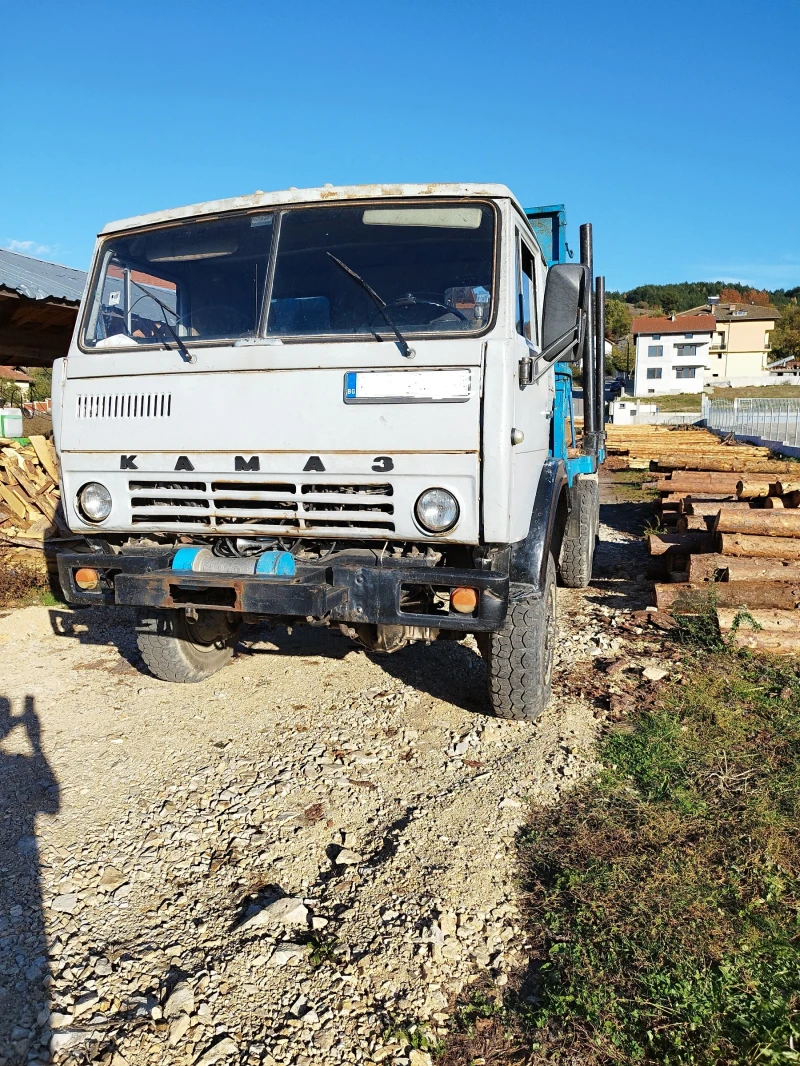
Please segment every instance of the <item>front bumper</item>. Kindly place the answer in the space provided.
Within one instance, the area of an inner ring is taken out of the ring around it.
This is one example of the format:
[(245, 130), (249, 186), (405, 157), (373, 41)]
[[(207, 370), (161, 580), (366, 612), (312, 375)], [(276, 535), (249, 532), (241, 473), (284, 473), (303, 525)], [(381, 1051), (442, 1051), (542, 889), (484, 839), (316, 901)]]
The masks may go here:
[[(365, 565), (351, 562), (298, 566), (295, 577), (251, 576), (171, 570), (172, 551), (145, 555), (59, 554), (58, 561), (60, 581), (67, 602), (78, 604), (107, 604), (165, 609), (178, 608), (208, 609), (289, 619), (322, 620), (339, 623), (412, 626), (469, 632), (492, 631), (501, 627), (506, 617), (509, 597), (509, 577), (483, 570), (396, 564), (388, 559), (381, 565)], [(448, 610), (413, 612), (401, 603), (402, 592), (412, 592), (422, 586), (442, 591), (465, 586), (478, 590), (478, 602), (474, 613), (467, 615)], [(75, 582), (75, 571), (88, 566), (102, 573), (102, 587), (90, 592), (79, 589)]]

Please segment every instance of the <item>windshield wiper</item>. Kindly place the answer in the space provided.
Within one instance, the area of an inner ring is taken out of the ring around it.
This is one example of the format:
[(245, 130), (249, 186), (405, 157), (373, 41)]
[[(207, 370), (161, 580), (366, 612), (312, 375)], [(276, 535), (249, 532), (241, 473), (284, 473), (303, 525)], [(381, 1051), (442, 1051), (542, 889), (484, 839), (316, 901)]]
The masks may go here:
[(396, 337), (398, 345), (403, 356), (410, 359), (415, 358), (415, 351), (410, 347), (399, 329), (386, 310), (386, 303), (371, 287), (364, 279), (342, 261), (328, 251), (327, 254), (339, 268), (361, 286), (364, 291), (369, 295), (381, 315)]
[[(167, 319), (167, 314), (173, 314), (178, 319), (177, 313), (170, 308), (154, 295), (145, 287), (131, 278), (129, 283), (135, 286), (162, 308), (164, 315), (164, 323), (176, 342), (181, 354), (185, 361), (191, 364), (196, 363), (196, 356), (190, 352), (176, 331)], [(168, 351), (168, 345), (165, 345)]]

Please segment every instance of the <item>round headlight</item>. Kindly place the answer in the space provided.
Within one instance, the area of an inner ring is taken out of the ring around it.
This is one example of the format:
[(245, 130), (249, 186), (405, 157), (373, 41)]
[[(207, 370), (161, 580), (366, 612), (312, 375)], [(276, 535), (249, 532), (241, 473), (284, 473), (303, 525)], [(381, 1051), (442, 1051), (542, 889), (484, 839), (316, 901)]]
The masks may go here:
[(422, 527), (431, 533), (440, 533), (445, 532), (453, 528), (459, 519), (459, 508), (457, 500), (449, 491), (441, 488), (432, 488), (421, 494), (415, 505), (415, 512), (417, 520)]
[(100, 483), (92, 482), (84, 486), (79, 490), (77, 498), (79, 510), (85, 519), (92, 522), (101, 522), (109, 516), (112, 506), (112, 499), (109, 490)]

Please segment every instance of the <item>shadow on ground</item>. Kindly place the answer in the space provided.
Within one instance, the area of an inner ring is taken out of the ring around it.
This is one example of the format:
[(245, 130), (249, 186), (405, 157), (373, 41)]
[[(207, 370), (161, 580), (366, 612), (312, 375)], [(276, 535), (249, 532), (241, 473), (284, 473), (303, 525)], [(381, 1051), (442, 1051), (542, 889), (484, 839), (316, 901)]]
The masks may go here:
[[(483, 662), (475, 651), (453, 640), (436, 641), (429, 646), (419, 642), (390, 655), (367, 653), (348, 638), (335, 631), (322, 627), (296, 626), (290, 635), (283, 626), (249, 627), (237, 648), (237, 655), (267, 655), (319, 656), (339, 661), (349, 653), (361, 650), (387, 674), (419, 691), (472, 712), (489, 713)], [(268, 642), (275, 648), (250, 646), (249, 641)]]
[(11, 699), (0, 696), (0, 1061), (12, 1065), (49, 1061), (43, 1039), (50, 1015), (48, 990), (51, 978), (43, 910), (39, 850), (36, 832), (37, 815), (56, 814), (60, 806), (60, 793), (58, 783), (42, 749), (40, 725), (33, 696), (26, 696), (21, 713), (14, 714)]

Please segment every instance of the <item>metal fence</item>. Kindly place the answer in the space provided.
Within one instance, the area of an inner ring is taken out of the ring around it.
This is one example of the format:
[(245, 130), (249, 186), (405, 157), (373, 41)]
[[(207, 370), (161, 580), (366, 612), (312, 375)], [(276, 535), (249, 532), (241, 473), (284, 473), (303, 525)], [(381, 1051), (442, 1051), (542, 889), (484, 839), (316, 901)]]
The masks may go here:
[(796, 447), (800, 446), (800, 399), (757, 399), (743, 398), (730, 401), (704, 398), (704, 415), (709, 428), (738, 435), (758, 437)]

